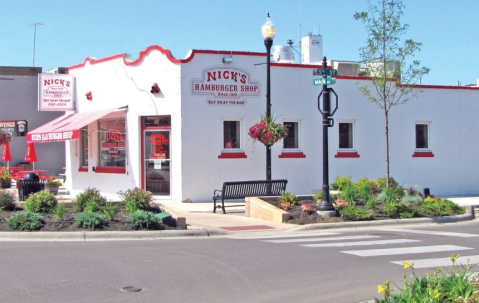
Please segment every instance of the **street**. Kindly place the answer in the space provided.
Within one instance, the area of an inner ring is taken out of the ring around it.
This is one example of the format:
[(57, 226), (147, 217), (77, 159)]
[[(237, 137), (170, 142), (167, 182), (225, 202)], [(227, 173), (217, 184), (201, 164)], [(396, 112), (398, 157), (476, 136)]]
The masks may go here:
[[(294, 233), (290, 232), (234, 234), (222, 237), (184, 238), (144, 241), (101, 241), (79, 242), (74, 241), (52, 242), (0, 242), (1, 261), (0, 302), (219, 302), (320, 302), (351, 303), (370, 300), (379, 295), (376, 286), (388, 279), (402, 287), (403, 271), (402, 260), (414, 262), (416, 275), (422, 275), (433, 272), (433, 268), (450, 267), (449, 255), (461, 254), (460, 262), (465, 263), (468, 258), (473, 266), (472, 271), (478, 271), (479, 253), (479, 225), (476, 220), (464, 223), (377, 227), (357, 229), (336, 229)], [(143, 289), (137, 293), (120, 290), (128, 285)]]

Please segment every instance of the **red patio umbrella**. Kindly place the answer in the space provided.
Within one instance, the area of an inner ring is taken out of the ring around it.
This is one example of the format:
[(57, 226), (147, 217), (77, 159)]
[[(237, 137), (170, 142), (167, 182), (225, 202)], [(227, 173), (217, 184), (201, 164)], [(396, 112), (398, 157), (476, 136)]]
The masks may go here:
[(7, 162), (7, 169), (10, 165), (10, 161), (12, 161), (12, 155), (10, 153), (10, 144), (7, 142), (3, 148), (2, 159), (2, 160)]
[(28, 162), (32, 162), (33, 164), (33, 170), (34, 168), (34, 162), (37, 162), (37, 157), (35, 151), (34, 144), (35, 143), (31, 142), (29, 143), (28, 143), (26, 152), (24, 160)]
[(4, 145), (2, 156), (2, 160), (7, 162), (7, 169), (9, 166), (9, 161), (11, 161), (11, 155), (10, 151), (9, 144), (7, 141)]

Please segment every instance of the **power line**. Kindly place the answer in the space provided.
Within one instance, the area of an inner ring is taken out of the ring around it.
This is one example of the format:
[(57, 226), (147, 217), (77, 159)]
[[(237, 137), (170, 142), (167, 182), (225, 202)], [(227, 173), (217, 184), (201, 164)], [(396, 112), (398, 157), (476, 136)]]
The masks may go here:
[(33, 67), (35, 67), (35, 54), (36, 38), (36, 32), (37, 26), (44, 25), (41, 23), (35, 22), (37, 23), (35, 23), (31, 25), (28, 26), (34, 26), (34, 40), (33, 57)]

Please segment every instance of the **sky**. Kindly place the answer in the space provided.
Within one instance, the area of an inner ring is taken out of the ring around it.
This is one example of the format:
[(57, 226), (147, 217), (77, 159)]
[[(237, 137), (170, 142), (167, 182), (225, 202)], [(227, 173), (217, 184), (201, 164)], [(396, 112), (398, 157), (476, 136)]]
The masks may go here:
[[(152, 45), (158, 45), (169, 50), (175, 58), (185, 59), (190, 49), (265, 52), (261, 29), (268, 12), (276, 28), (275, 45), (285, 45), (290, 38), (299, 52), (299, 38), (310, 32), (323, 35), (323, 53), (328, 59), (354, 61), (360, 61), (359, 48), (365, 45), (367, 35), (363, 24), (353, 18), (354, 13), (368, 10), (368, 0), (202, 0), (178, 0), (174, 1), (156, 0), (61, 0), (0, 0), (0, 66), (33, 66), (42, 67), (44, 71), (57, 67), (68, 67), (84, 62), (86, 57), (103, 58), (123, 53), (131, 54), (133, 59), (138, 58), (140, 52)], [(423, 43), (420, 52), (416, 53), (414, 58), (430, 69), (430, 73), (422, 77), (422, 85), (464, 85), (477, 83), (479, 76), (479, 58), (475, 54), (479, 47), (477, 32), (479, 28), (479, 0), (403, 0), (405, 7), (402, 23), (410, 25), (404, 37)]]

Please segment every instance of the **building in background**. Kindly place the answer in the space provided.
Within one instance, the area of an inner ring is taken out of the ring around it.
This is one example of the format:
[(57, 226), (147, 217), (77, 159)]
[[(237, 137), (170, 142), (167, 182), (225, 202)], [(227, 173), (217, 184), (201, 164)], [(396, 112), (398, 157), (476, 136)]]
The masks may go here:
[[(12, 139), (10, 143), (10, 147), (12, 159), (9, 166), (18, 166), (24, 162), (25, 153), (27, 148), (26, 135), (28, 131), (40, 126), (62, 114), (57, 112), (38, 112), (38, 74), (42, 74), (42, 68), (38, 67), (5, 67), (0, 67), (0, 129), (11, 133)], [(65, 165), (65, 145), (61, 143), (53, 143), (51, 144), (35, 145), (36, 153), (38, 160), (35, 164), (35, 169), (47, 170), (53, 174), (57, 175), (63, 173)], [(28, 164), (22, 167), (29, 168)]]

